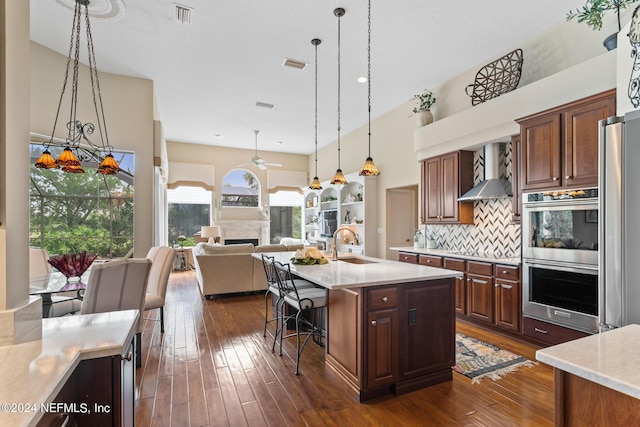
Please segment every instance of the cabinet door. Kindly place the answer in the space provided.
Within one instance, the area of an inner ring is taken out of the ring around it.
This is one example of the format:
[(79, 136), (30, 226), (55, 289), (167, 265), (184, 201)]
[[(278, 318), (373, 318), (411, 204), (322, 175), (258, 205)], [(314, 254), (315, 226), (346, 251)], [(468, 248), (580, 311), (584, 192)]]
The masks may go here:
[(454, 286), (453, 279), (443, 279), (413, 284), (406, 284), (402, 289), (400, 297), (400, 322), (403, 326), (400, 331), (399, 345), (400, 353), (400, 381), (407, 380), (440, 371), (448, 371), (455, 363), (455, 341)]
[(459, 185), (459, 164), (458, 153), (450, 153), (441, 157), (442, 183), (441, 198), (442, 196), (440, 219), (443, 222), (458, 222), (458, 210), (459, 202), (457, 202)]
[(519, 331), (520, 315), (520, 283), (518, 282), (495, 278), (495, 321), (496, 325), (509, 330)]
[(441, 164), (440, 157), (427, 159), (424, 164), (424, 170), (423, 179), (424, 177), (423, 193), (424, 215), (423, 220), (427, 223), (439, 222), (441, 214), (441, 202), (442, 180)]
[(615, 114), (615, 97), (609, 97), (567, 110), (564, 114), (565, 142), (564, 168), (565, 172), (564, 181), (564, 186), (598, 186), (598, 136), (599, 132), (598, 121)]
[(466, 314), (466, 278), (463, 276), (455, 278), (455, 312), (462, 314)]
[(493, 308), (494, 302), (493, 281), (492, 277), (478, 275), (467, 273), (468, 308), (467, 314), (471, 317), (488, 322), (493, 323)]
[(556, 187), (561, 186), (561, 115), (557, 113), (535, 118), (521, 123), (521, 145), (522, 149), (521, 156), (522, 161), (521, 186), (523, 190)]
[(513, 195), (511, 201), (512, 212), (511, 221), (513, 223), (519, 224), (521, 220), (522, 198), (522, 192), (520, 184), (520, 170), (521, 161), (520, 157), (521, 147), (521, 139), (520, 135), (513, 135), (511, 142), (511, 168), (512, 172), (511, 175), (512, 191)]
[(366, 369), (366, 382), (365, 389), (396, 383), (398, 376), (398, 311), (395, 307), (394, 309), (372, 311), (367, 314), (367, 352), (365, 356), (367, 364)]

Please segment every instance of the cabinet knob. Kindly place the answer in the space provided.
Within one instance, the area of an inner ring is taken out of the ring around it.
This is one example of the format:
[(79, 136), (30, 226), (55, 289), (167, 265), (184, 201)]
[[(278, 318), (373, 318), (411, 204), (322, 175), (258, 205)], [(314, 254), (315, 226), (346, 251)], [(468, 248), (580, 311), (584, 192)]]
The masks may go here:
[(508, 273), (508, 271), (507, 270), (503, 270), (502, 273), (502, 274), (507, 275)]
[(567, 179), (572, 179), (574, 178), (570, 175), (566, 175), (568, 176), (565, 176), (565, 179), (569, 180)]
[(377, 324), (377, 322), (378, 321), (375, 320), (371, 321), (371, 325), (374, 326), (378, 325)]
[(471, 281), (471, 278), (468, 278), (466, 279), (468, 283), (469, 282)]
[(558, 179), (558, 177), (553, 177), (553, 181), (557, 181)]
[(383, 298), (382, 296), (382, 301), (386, 303), (387, 301), (388, 303), (388, 297), (384, 296)]
[(122, 357), (122, 358), (127, 361), (131, 361), (133, 358), (133, 353), (134, 352), (130, 351), (126, 354), (127, 355)]
[(501, 285), (499, 284), (498, 284), (493, 285), (497, 288)]
[(426, 261), (427, 263), (431, 263), (433, 261), (431, 259), (427, 259)]

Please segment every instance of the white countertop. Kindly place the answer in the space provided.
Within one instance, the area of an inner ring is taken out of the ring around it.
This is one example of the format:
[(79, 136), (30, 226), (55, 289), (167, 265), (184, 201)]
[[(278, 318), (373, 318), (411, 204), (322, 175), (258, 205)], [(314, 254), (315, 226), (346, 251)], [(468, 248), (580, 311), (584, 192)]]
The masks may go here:
[(490, 253), (477, 253), (471, 254), (458, 251), (439, 249), (416, 248), (412, 246), (405, 247), (391, 247), (388, 249), (403, 252), (439, 256), (472, 260), (502, 264), (517, 265), (521, 265), (521, 257), (512, 257), (500, 256)]
[(636, 398), (640, 398), (640, 372), (638, 368), (640, 361), (640, 325), (630, 325), (539, 350), (536, 353), (536, 359), (554, 367), (593, 382)]
[(0, 426), (35, 426), (43, 414), (38, 411), (7, 412), (7, 404), (35, 404), (39, 408), (42, 403), (52, 402), (60, 390), (81, 360), (91, 359), (123, 354), (135, 334), (139, 310), (122, 311), (94, 314), (68, 316), (43, 319), (42, 340), (7, 346), (0, 346), (0, 404)]
[[(355, 264), (343, 261), (330, 261), (326, 264), (318, 265), (301, 265), (291, 264), (291, 270), (295, 275), (328, 289), (353, 288), (376, 286), (398, 283), (457, 277), (462, 276), (462, 272), (407, 263), (363, 256), (354, 256), (353, 254), (341, 253), (338, 258), (357, 258), (372, 261), (372, 263), (362, 264)], [(295, 252), (273, 252), (265, 254), (282, 263), (289, 263)], [(254, 257), (261, 259), (261, 253), (253, 253)]]

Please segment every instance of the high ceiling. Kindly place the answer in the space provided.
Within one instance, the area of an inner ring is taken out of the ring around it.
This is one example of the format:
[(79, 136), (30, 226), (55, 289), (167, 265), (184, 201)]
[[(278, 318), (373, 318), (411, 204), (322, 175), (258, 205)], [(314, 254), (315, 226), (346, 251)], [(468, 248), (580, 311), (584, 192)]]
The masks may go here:
[[(347, 12), (341, 19), (341, 130), (343, 135), (367, 123), (367, 83), (357, 83), (356, 78), (367, 75), (367, 2), (363, 0), (322, 1), (316, 0), (225, 1), (219, 0), (91, 0), (90, 10), (99, 16), (91, 21), (98, 70), (153, 80), (160, 117), (168, 140), (252, 149), (254, 144), (254, 129), (259, 129), (259, 150), (309, 154), (314, 148), (314, 48), (310, 41), (317, 37), (323, 41), (318, 48), (318, 143), (321, 148), (337, 138), (337, 20), (332, 11), (342, 6)], [(584, 4), (584, 0), (372, 0), (371, 95), (372, 119), (408, 101), (414, 94), (437, 85), (462, 72), (506, 53), (521, 41), (564, 21), (566, 12)], [(66, 56), (68, 51), (74, 0), (31, 0), (31, 39)], [(175, 17), (176, 4), (192, 7), (192, 24), (179, 23)], [(303, 71), (282, 66), (286, 58), (305, 62), (309, 65)], [(275, 104), (273, 110), (257, 107), (256, 102)]]

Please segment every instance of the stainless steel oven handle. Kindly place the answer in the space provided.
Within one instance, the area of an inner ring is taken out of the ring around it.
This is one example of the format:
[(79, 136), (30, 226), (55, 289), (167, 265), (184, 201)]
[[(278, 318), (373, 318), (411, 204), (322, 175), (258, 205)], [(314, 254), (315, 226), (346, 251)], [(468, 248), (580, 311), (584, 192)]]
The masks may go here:
[(542, 208), (546, 210), (554, 210), (560, 207), (564, 208), (579, 209), (598, 209), (598, 199), (591, 198), (589, 199), (570, 199), (547, 201), (523, 202), (523, 210), (530, 210)]
[(572, 272), (584, 272), (582, 273), (597, 275), (598, 273), (598, 267), (593, 265), (579, 264), (571, 262), (564, 263), (560, 262), (556, 262), (544, 260), (544, 263), (534, 260), (527, 258), (523, 258), (523, 266), (526, 270), (526, 267), (532, 267), (550, 270), (556, 269), (557, 270)]

